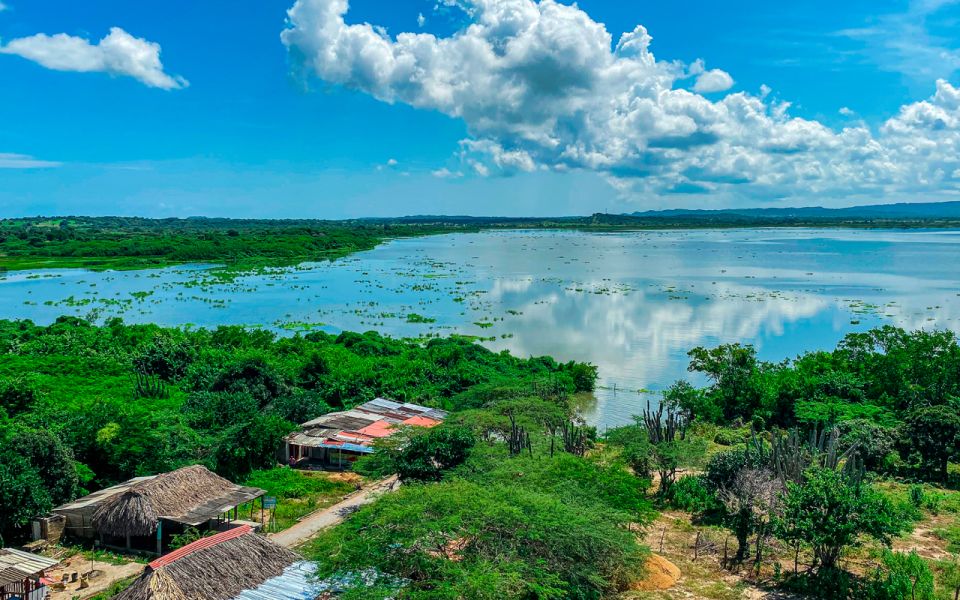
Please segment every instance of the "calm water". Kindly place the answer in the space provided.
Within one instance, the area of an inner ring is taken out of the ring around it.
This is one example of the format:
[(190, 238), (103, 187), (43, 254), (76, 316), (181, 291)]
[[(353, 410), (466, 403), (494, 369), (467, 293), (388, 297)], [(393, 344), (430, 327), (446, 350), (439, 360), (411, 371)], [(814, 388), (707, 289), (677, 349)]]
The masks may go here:
[[(11, 273), (0, 280), (0, 317), (49, 322), (61, 314), (121, 316), (129, 322), (155, 322), (166, 325), (215, 326), (221, 324), (261, 325), (287, 333), (312, 330), (376, 330), (396, 336), (460, 333), (483, 337), (488, 347), (525, 356), (548, 354), (560, 360), (586, 360), (600, 366), (601, 384), (587, 410), (591, 422), (603, 426), (621, 424), (675, 379), (688, 377), (686, 352), (692, 347), (738, 341), (755, 344), (763, 358), (778, 360), (812, 349), (833, 347), (844, 334), (888, 322), (910, 328), (937, 327), (960, 331), (960, 231), (726, 230), (647, 232), (607, 234), (529, 231), (459, 234), (395, 241), (335, 263), (310, 264), (241, 277), (231, 282), (216, 281), (202, 265), (149, 271), (92, 273), (78, 269)], [(409, 322), (412, 313), (434, 322)]]

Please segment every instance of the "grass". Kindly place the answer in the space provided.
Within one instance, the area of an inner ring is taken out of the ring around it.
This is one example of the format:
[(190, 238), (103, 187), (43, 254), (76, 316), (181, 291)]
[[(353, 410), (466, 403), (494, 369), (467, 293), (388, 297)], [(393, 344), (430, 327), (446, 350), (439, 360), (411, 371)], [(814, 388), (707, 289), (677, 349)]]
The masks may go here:
[[(322, 472), (301, 471), (284, 467), (279, 467), (274, 469), (253, 471), (242, 484), (265, 489), (268, 496), (276, 497), (278, 501), (274, 514), (276, 531), (286, 529), (293, 525), (302, 517), (310, 513), (334, 504), (344, 496), (356, 490), (355, 484), (343, 478), (342, 474), (333, 474)], [(250, 509), (249, 503), (240, 509), (241, 514)], [(254, 512), (259, 509), (259, 503), (255, 503)], [(362, 481), (357, 475), (356, 482)]]
[(114, 582), (110, 587), (90, 598), (89, 600), (108, 600), (113, 598), (132, 584), (136, 580), (138, 576), (134, 576)]

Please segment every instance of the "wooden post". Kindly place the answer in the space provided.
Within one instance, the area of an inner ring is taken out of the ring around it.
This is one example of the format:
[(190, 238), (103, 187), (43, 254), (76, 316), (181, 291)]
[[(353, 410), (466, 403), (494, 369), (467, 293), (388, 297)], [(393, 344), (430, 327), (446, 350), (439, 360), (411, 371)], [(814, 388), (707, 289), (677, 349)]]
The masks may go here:
[(130, 535), (128, 532), (125, 537), (125, 544), (126, 550), (129, 552), (131, 550)]
[(157, 527), (157, 555), (163, 555), (162, 548), (162, 520), (158, 520)]
[(694, 562), (696, 562), (698, 558), (698, 554), (699, 546), (701, 535), (701, 531), (698, 530), (696, 536), (694, 548), (694, 559), (693, 557)]
[(261, 512), (261, 525), (263, 529), (265, 529), (264, 516), (264, 496), (260, 496)]

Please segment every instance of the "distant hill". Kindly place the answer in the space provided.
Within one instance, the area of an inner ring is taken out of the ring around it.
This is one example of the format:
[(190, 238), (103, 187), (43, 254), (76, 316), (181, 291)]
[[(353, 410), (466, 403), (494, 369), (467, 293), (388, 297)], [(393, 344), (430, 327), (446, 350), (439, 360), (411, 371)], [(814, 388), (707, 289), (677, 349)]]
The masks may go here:
[(756, 219), (932, 219), (946, 218), (951, 219), (960, 218), (960, 201), (952, 202), (918, 203), (901, 203), (881, 205), (868, 205), (840, 208), (808, 207), (780, 208), (752, 208), (705, 210), (675, 209), (635, 212), (625, 216), (648, 218), (680, 218), (689, 217), (697, 219), (716, 217), (742, 217)]

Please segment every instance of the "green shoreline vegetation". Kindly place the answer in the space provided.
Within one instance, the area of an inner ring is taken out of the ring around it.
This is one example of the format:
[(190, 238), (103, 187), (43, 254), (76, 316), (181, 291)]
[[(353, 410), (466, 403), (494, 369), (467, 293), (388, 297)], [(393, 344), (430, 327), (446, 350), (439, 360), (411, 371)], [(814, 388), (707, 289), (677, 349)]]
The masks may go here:
[[(457, 599), (461, 598), (628, 599), (676, 598), (694, 592), (709, 598), (739, 598), (746, 584), (789, 591), (809, 597), (879, 600), (951, 598), (960, 586), (960, 470), (960, 346), (955, 335), (945, 331), (908, 331), (889, 326), (846, 336), (834, 350), (810, 352), (779, 364), (761, 361), (752, 347), (735, 344), (690, 350), (690, 370), (708, 379), (702, 388), (678, 381), (634, 423), (601, 434), (578, 419), (574, 395), (594, 389), (597, 373), (592, 365), (494, 353), (464, 338), (391, 339), (373, 332), (279, 336), (268, 331), (233, 326), (201, 331), (126, 324), (116, 318), (101, 325), (63, 316), (48, 327), (25, 321), (0, 321), (0, 506), (0, 531), (8, 543), (24, 538), (29, 520), (58, 503), (126, 478), (201, 463), (232, 479), (261, 486), (290, 502), (281, 527), (315, 507), (326, 506), (351, 487), (346, 483), (276, 467), (275, 449), (296, 423), (382, 395), (451, 410), (447, 422), (431, 430), (412, 428), (379, 443), (378, 451), (355, 465), (359, 475), (372, 478), (398, 473), (405, 486), (361, 509), (302, 548), (324, 575), (348, 584), (344, 598)], [(682, 566), (686, 575), (675, 592), (642, 592), (652, 545)], [(930, 531), (935, 552), (913, 541), (914, 530)], [(689, 556), (695, 540), (711, 540), (699, 562)]]
[(48, 217), (0, 219), (0, 271), (27, 270), (53, 268), (83, 268), (93, 270), (131, 270), (199, 263), (218, 264), (235, 273), (259, 268), (292, 266), (303, 262), (332, 260), (372, 248), (389, 239), (461, 232), (514, 229), (550, 229), (607, 232), (646, 230), (774, 227), (869, 228), (960, 228), (960, 219), (925, 217), (758, 217), (722, 213), (718, 214), (665, 216), (595, 215), (584, 217), (532, 218), (430, 217), (336, 221), (308, 220), (248, 220), (219, 218), (151, 219), (132, 217)]

